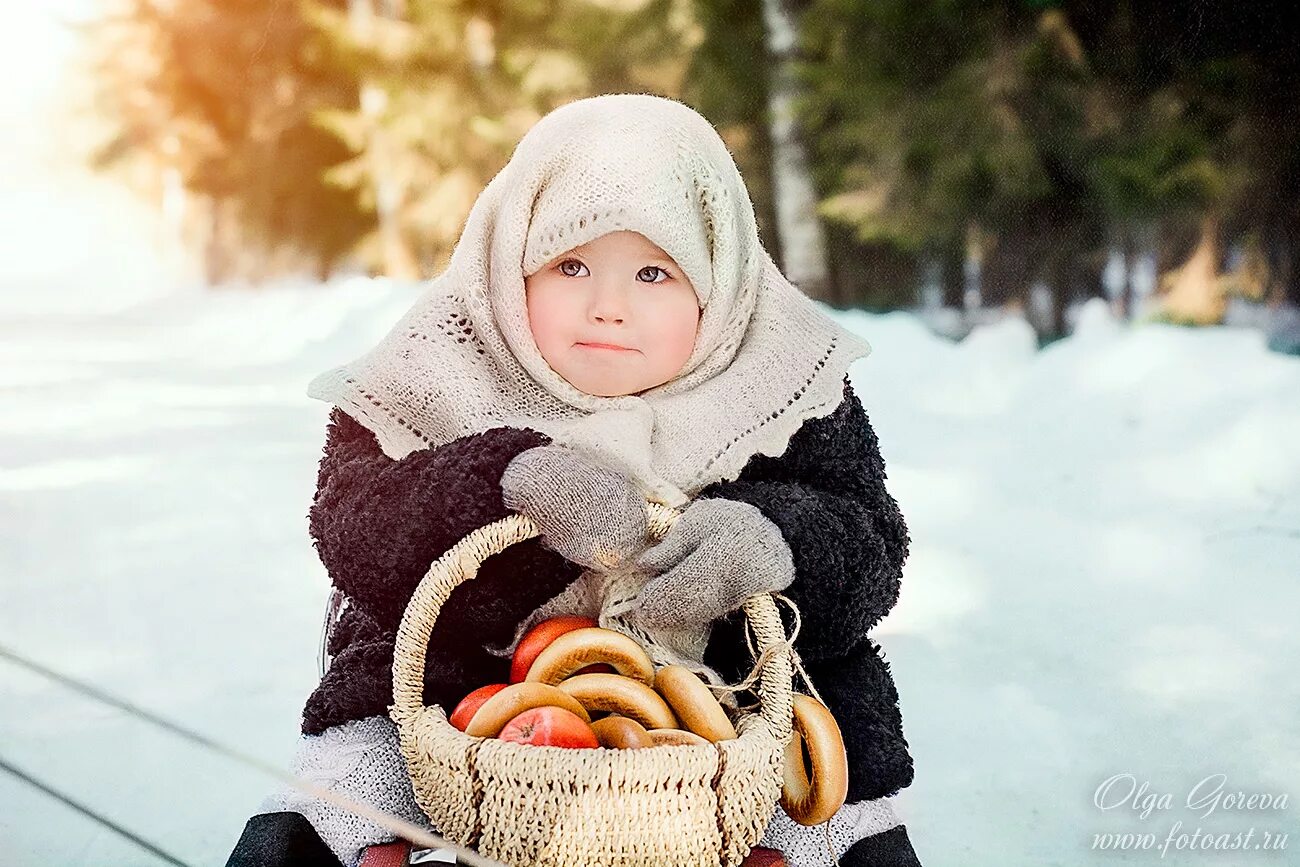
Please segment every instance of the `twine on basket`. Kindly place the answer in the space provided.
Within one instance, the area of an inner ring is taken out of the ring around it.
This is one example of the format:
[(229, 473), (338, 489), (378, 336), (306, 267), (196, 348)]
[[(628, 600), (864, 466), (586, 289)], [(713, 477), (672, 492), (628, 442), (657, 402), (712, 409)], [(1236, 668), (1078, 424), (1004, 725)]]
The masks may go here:
[[(736, 693), (748, 689), (760, 677), (762, 669), (770, 657), (777, 653), (788, 652), (793, 666), (798, 672), (814, 698), (825, 704), (802, 664), (801, 658), (794, 647), (794, 643), (801, 629), (801, 616), (797, 605), (785, 595), (778, 592), (771, 592), (771, 596), (786, 603), (792, 611), (794, 620), (789, 637), (768, 647), (760, 653), (754, 647), (751, 622), (746, 618), (744, 634), (748, 648), (755, 662), (747, 676), (735, 685), (709, 685), (710, 690)], [(749, 705), (741, 706), (739, 710), (752, 710), (760, 706), (757, 702)]]

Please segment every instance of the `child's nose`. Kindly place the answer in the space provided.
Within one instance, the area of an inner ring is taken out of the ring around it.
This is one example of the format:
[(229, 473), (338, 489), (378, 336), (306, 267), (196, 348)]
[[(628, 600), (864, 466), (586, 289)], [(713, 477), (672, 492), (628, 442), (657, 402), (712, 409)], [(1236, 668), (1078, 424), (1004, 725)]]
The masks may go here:
[(590, 305), (590, 313), (595, 321), (611, 323), (622, 323), (627, 316), (627, 298), (622, 288), (615, 286), (605, 285), (596, 287)]

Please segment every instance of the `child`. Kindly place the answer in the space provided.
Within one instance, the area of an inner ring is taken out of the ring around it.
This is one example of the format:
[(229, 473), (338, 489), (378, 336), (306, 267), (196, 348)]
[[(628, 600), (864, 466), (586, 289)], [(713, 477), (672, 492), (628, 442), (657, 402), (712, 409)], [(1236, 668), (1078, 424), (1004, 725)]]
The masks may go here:
[[(296, 773), (420, 825), (430, 824), (414, 801), (388, 708), (394, 636), (408, 598), (433, 561), (471, 531), (518, 511), (534, 519), (542, 535), (489, 558), (442, 606), (427, 653), (425, 702), (449, 709), (475, 687), (508, 679), (510, 647), (528, 625), (574, 596), (582, 578), (630, 561), (654, 575), (626, 609), (643, 628), (697, 636), (702, 666), (734, 682), (751, 668), (739, 607), (753, 594), (780, 590), (798, 605), (803, 623), (794, 647), (843, 732), (851, 771), (847, 804), (824, 826), (800, 827), (778, 808), (761, 844), (781, 849), (791, 865), (918, 865), (910, 843), (887, 798), (911, 782), (912, 770), (889, 668), (866, 633), (895, 603), (909, 543), (906, 524), (888, 491), (877, 439), (845, 372), (870, 346), (829, 319), (782, 276), (760, 244), (749, 194), (724, 144), (704, 117), (676, 101), (639, 93), (578, 100), (551, 112), (530, 130), (475, 203), (449, 265), (380, 344), (359, 360), (316, 377), (308, 393), (333, 404), (309, 525), (322, 560), (347, 604), (328, 638), (329, 668), (305, 706)], [(365, 846), (392, 838), (375, 824), (291, 790), (272, 796), (249, 821), (228, 865), (356, 864)], [(647, 547), (645, 500), (672, 505), (682, 515), (662, 542)]]

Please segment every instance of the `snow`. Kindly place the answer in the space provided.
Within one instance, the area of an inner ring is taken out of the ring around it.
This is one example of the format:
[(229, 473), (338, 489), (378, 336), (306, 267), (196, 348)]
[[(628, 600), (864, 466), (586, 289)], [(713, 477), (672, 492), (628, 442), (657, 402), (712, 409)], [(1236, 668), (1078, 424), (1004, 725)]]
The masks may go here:
[[(897, 802), (925, 864), (1105, 864), (1157, 855), (1093, 851), (1095, 833), (1209, 829), (1259, 832), (1294, 827), (1297, 809), (1203, 813), (1186, 807), (1187, 791), (1208, 774), (1226, 774), (1228, 791), (1300, 794), (1300, 746), (1296, 741), (1300, 531), (1300, 359), (1269, 353), (1256, 330), (1121, 325), (1098, 301), (1082, 309), (1075, 335), (1038, 350), (1031, 328), (1015, 318), (977, 329), (958, 345), (933, 336), (911, 313), (835, 313), (875, 347), (851, 372), (879, 436), (892, 491), (907, 517), (913, 541), (899, 605), (877, 630), (895, 675), (917, 776)], [(316, 682), (316, 649), (328, 582), (308, 538), (306, 523), (328, 408), (302, 394), (313, 373), (358, 354), (384, 333), (415, 297), (417, 287), (356, 279), (259, 289), (192, 290), (85, 308), (72, 296), (25, 309), (11, 295), (0, 321), (0, 581), (0, 644), (276, 766), (288, 766), (303, 701)], [(220, 864), (272, 781), (263, 774), (78, 696), (0, 658), (0, 756), (192, 864)], [(6, 864), (84, 863), (154, 864), (160, 861), (5, 774), (0, 774), (0, 843)], [(1097, 786), (1118, 773), (1173, 799), (1149, 814), (1094, 806)], [(1168, 850), (1170, 864), (1221, 856)], [(1258, 863), (1282, 863), (1287, 853), (1260, 853)]]

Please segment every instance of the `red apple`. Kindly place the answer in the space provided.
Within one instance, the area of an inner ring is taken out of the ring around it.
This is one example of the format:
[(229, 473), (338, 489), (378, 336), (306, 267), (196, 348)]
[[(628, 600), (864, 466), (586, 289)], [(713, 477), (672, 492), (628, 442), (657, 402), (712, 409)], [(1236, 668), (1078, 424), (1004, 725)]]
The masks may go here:
[[(510, 684), (525, 682), (530, 667), (542, 650), (560, 635), (581, 628), (598, 626), (598, 622), (592, 618), (580, 616), (560, 616), (540, 622), (530, 629), (521, 639), (513, 655), (510, 677)], [(615, 672), (613, 667), (603, 663), (598, 663), (584, 668), (576, 673)]]
[(500, 683), (484, 686), (474, 690), (459, 702), (449, 718), (449, 722), (457, 729), (464, 731), (472, 718), (481, 705), (498, 692), (505, 688), (509, 684)]
[(594, 732), (582, 718), (567, 709), (551, 706), (543, 706), (524, 711), (510, 720), (498, 735), (499, 739), (522, 744), (554, 746), (572, 748), (598, 748), (600, 744)]

